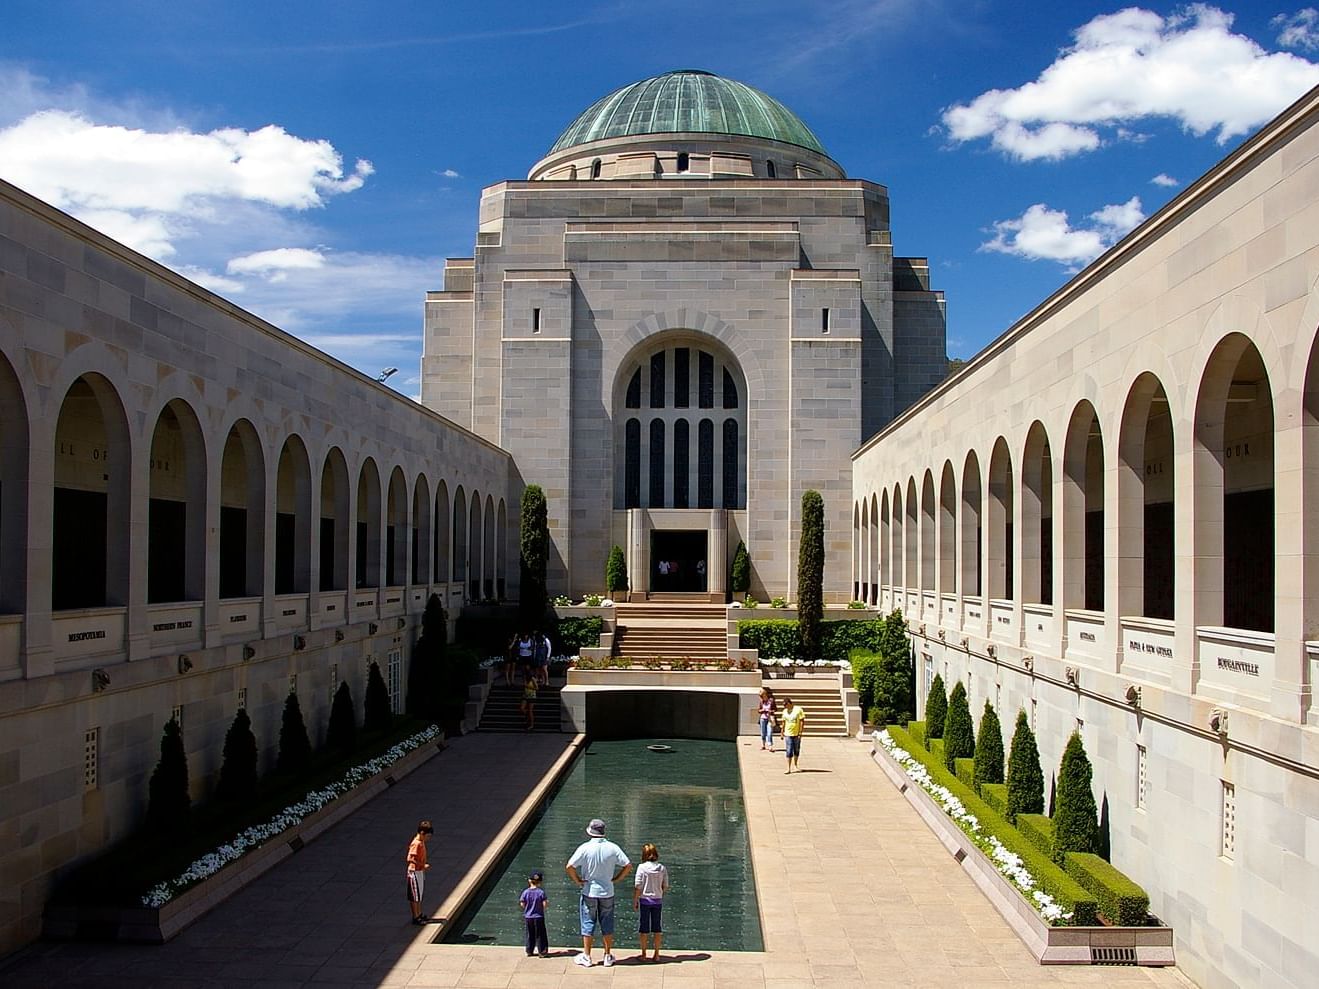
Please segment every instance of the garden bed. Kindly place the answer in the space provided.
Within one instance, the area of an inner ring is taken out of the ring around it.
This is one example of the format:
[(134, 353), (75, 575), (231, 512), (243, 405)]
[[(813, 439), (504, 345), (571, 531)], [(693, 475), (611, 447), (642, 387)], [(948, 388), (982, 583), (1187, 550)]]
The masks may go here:
[[(1033, 904), (928, 791), (911, 778), (897, 759), (880, 741), (877, 733), (871, 756), (964, 869), (1041, 964), (1123, 964), (1145, 966), (1165, 966), (1174, 964), (1172, 928), (1162, 926), (1061, 926), (1040, 915), (1040, 890), (1033, 894)], [(1059, 909), (1049, 911), (1056, 921), (1066, 919)]]

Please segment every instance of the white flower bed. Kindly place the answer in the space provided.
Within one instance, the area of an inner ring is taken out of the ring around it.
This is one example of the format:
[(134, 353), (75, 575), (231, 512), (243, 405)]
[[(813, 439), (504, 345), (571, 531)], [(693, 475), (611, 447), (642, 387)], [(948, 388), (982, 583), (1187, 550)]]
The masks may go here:
[(381, 755), (349, 769), (340, 780), (308, 793), (299, 801), (286, 808), (266, 823), (249, 827), (230, 841), (192, 863), (180, 876), (160, 883), (142, 896), (141, 901), (145, 907), (159, 908), (189, 887), (217, 873), (220, 869), (296, 825), (340, 796), (349, 792), (361, 783), (383, 771), (407, 754), (439, 736), (442, 729), (432, 726), (396, 744)]
[(852, 668), (850, 662), (846, 660), (837, 661), (821, 660), (812, 661), (786, 657), (766, 657), (759, 660), (761, 664), (768, 667), (785, 668), (821, 668), (838, 669), (844, 672), (850, 672)]
[(991, 860), (999, 872), (1027, 897), (1044, 920), (1051, 924), (1061, 925), (1071, 921), (1072, 913), (1063, 911), (1062, 907), (1049, 894), (1038, 888), (1038, 882), (1025, 867), (1021, 857), (1007, 849), (996, 836), (981, 829), (977, 818), (967, 810), (959, 798), (947, 788), (933, 780), (925, 766), (894, 742), (887, 730), (879, 730), (872, 736), (902, 768), (907, 777), (932, 796), (947, 814)]

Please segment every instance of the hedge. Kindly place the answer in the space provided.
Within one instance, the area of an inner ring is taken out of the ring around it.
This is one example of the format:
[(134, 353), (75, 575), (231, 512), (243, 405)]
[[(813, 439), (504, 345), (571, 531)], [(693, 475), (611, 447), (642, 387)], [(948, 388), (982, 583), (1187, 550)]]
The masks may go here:
[(912, 721), (907, 724), (906, 731), (915, 741), (919, 746), (924, 747), (926, 742), (925, 737), (925, 722), (921, 721)]
[(604, 626), (603, 619), (598, 616), (569, 616), (558, 619), (556, 636), (559, 654), (573, 655), (578, 654), (583, 647), (599, 647), (599, 638)]
[(924, 765), (934, 782), (948, 788), (977, 819), (982, 829), (992, 834), (1010, 851), (1021, 857), (1023, 864), (1036, 880), (1041, 890), (1051, 895), (1064, 911), (1073, 913), (1069, 924), (1080, 926), (1091, 926), (1097, 922), (1097, 901), (1091, 893), (1027, 840), (973, 791), (947, 772), (940, 754), (927, 754), (904, 729), (890, 727), (889, 731), (895, 743)]
[(859, 705), (862, 711), (868, 714), (875, 705), (875, 692), (881, 668), (881, 657), (867, 650), (854, 650), (848, 655), (852, 668), (852, 683), (859, 696)]
[[(823, 661), (835, 663), (844, 662), (855, 649), (878, 654), (883, 630), (883, 621), (878, 619), (850, 621), (826, 621), (821, 623), (821, 652)], [(758, 649), (761, 658), (796, 658), (799, 652), (799, 634), (796, 619), (747, 619), (738, 622), (739, 648)]]
[(926, 743), (929, 753), (935, 757), (946, 767), (944, 740), (941, 738), (927, 738)]
[(1006, 818), (1007, 810), (1007, 785), (1002, 783), (981, 783), (980, 789), (981, 798), (998, 813)]
[(974, 772), (974, 758), (957, 758), (955, 761), (955, 773), (958, 779), (970, 788), (975, 789)]
[(1138, 926), (1144, 923), (1148, 914), (1149, 896), (1141, 887), (1105, 860), (1091, 853), (1070, 852), (1065, 855), (1065, 870), (1095, 896), (1101, 914), (1112, 923), (1121, 926)]
[(1054, 829), (1053, 822), (1046, 814), (1020, 813), (1017, 816), (1016, 827), (1036, 848), (1052, 858), (1054, 851)]

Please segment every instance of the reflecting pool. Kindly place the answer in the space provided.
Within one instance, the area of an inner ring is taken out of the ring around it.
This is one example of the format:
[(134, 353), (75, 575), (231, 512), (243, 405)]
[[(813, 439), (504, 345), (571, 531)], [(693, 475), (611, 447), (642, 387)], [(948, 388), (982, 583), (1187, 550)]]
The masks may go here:
[[(551, 950), (580, 947), (579, 892), (563, 869), (592, 817), (606, 820), (609, 838), (620, 845), (636, 867), (643, 843), (654, 842), (671, 876), (663, 914), (664, 951), (719, 950), (764, 950), (734, 741), (647, 738), (621, 741), (596, 741), (579, 757), (551, 802), (504, 869), (488, 880), (476, 905), (451, 931), (445, 940), (500, 945), (523, 945), (523, 922), (518, 900), (531, 871), (542, 870), (549, 903), (547, 922)], [(637, 950), (636, 917), (631, 908), (633, 875), (616, 886), (616, 954), (624, 955)], [(656, 744), (672, 746), (672, 752), (656, 753), (647, 748)]]

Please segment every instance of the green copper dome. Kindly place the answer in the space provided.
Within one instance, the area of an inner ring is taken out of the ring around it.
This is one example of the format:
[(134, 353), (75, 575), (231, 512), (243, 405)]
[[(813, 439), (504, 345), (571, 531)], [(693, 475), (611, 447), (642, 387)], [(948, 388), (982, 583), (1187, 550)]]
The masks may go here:
[(605, 96), (581, 113), (557, 140), (549, 153), (599, 140), (651, 134), (684, 132), (750, 136), (788, 143), (825, 155), (822, 145), (803, 121), (783, 104), (755, 88), (699, 70), (678, 70), (628, 85)]

